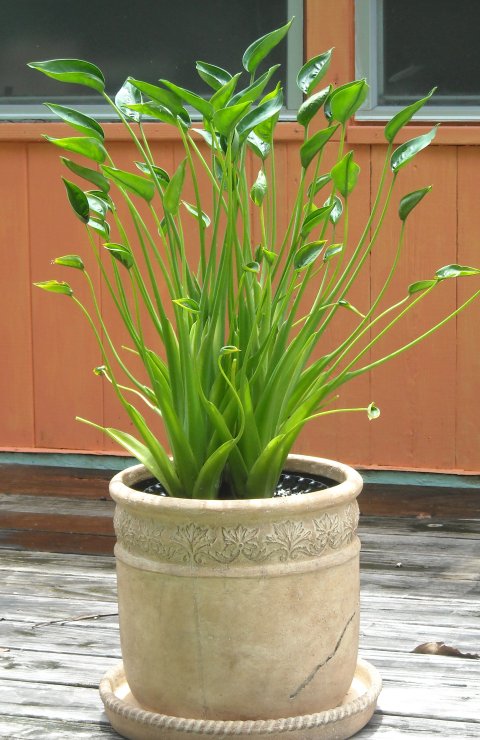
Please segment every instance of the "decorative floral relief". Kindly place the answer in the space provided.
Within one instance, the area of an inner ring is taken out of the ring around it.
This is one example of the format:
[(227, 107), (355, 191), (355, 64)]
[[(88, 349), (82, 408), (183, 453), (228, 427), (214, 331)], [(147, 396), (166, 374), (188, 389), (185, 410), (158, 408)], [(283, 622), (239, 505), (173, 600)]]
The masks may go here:
[(217, 563), (226, 564), (238, 561), (249, 561), (255, 563), (296, 561), (317, 556), (326, 551), (339, 549), (353, 540), (358, 523), (358, 507), (356, 503), (350, 504), (338, 513), (325, 513), (313, 519), (310, 526), (298, 521), (289, 520), (272, 524), (264, 529), (239, 525), (235, 527), (206, 527), (191, 523), (171, 528), (160, 526), (155, 521), (134, 516), (117, 507), (114, 519), (115, 530), (118, 540), (127, 550), (156, 557), (160, 560), (173, 563), (203, 565)]

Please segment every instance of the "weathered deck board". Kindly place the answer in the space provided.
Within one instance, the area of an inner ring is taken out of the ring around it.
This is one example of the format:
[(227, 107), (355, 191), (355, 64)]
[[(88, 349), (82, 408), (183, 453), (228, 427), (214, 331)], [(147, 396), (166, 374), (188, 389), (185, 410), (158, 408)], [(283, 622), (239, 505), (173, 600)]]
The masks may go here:
[[(423, 642), (442, 641), (464, 652), (479, 652), (480, 602), (480, 526), (476, 520), (449, 521), (383, 518), (362, 520), (362, 593), (361, 654), (378, 667), (385, 682), (373, 722), (356, 736), (360, 739), (375, 738), (432, 740), (436, 738), (468, 739), (480, 736), (480, 660), (416, 654), (410, 651)], [(94, 740), (119, 737), (108, 726), (98, 694), (97, 684), (104, 671), (119, 660), (120, 652), (116, 605), (115, 569), (112, 557), (6, 550), (0, 550), (0, 738), (11, 740), (63, 740), (67, 737)]]

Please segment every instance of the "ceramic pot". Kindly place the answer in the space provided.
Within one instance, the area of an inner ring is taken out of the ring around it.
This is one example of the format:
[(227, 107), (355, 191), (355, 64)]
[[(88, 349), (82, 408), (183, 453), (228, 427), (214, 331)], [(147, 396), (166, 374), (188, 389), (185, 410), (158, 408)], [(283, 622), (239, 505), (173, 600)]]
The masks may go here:
[(127, 683), (137, 702), (147, 710), (174, 716), (222, 720), (256, 720), (306, 715), (338, 706), (351, 685), (357, 662), (359, 619), (359, 541), (356, 535), (358, 512), (356, 498), (362, 487), (362, 479), (352, 468), (332, 461), (302, 456), (290, 456), (285, 469), (309, 476), (324, 476), (337, 482), (331, 488), (306, 494), (268, 499), (213, 501), (168, 498), (133, 491), (131, 486), (150, 476), (143, 466), (135, 466), (113, 477), (109, 490), (116, 503), (115, 520), (119, 612), (122, 655)]

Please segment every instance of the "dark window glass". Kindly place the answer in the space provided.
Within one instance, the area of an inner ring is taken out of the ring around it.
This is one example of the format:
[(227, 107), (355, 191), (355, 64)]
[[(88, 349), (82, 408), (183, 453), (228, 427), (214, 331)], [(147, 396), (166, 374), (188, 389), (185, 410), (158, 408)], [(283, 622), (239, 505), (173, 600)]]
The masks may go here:
[[(162, 77), (209, 96), (212, 92), (196, 74), (195, 61), (200, 60), (221, 66), (233, 73), (242, 69), (241, 60), (244, 51), (252, 41), (285, 23), (288, 18), (288, 0), (175, 0), (61, 0), (17, 0), (2, 3), (0, 33), (0, 113), (3, 105), (40, 103), (44, 101), (69, 103), (100, 104), (102, 100), (86, 87), (58, 83), (26, 67), (26, 62), (57, 58), (81, 58), (97, 64), (107, 79), (107, 92), (114, 95), (129, 74), (155, 84)], [(273, 79), (286, 81), (287, 44), (284, 40), (269, 56), (259, 72), (276, 63), (282, 64), (282, 71)], [(302, 36), (301, 23), (289, 33)], [(249, 84), (246, 72), (242, 82)]]
[(379, 104), (405, 104), (424, 95), (436, 85), (438, 89), (432, 101), (432, 105), (480, 105), (480, 73), (479, 52), (480, 0), (383, 0), (383, 67), (379, 76)]

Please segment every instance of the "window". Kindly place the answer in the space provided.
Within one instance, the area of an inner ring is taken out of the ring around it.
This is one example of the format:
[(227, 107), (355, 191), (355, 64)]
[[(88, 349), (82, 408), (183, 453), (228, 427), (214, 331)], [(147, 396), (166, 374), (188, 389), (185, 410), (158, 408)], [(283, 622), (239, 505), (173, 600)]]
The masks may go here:
[(422, 120), (480, 120), (480, 80), (478, 56), (478, 29), (480, 25), (480, 0), (364, 0), (356, 0), (356, 50), (357, 76), (367, 78), (371, 88), (369, 97), (357, 115), (358, 119), (381, 120), (389, 117), (402, 107), (424, 96), (436, 85), (438, 91), (417, 117)]
[[(282, 25), (294, 14), (295, 20), (287, 37), (270, 55), (259, 72), (276, 63), (282, 64), (281, 76), (277, 73), (272, 80), (283, 79), (286, 89), (286, 113), (296, 110), (301, 102), (301, 94), (295, 84), (295, 75), (303, 62), (303, 4), (302, 0), (206, 0), (134, 0), (43, 0), (17, 0), (3, 4), (0, 31), (0, 120), (30, 120), (55, 118), (40, 104), (46, 100), (76, 107), (107, 120), (113, 114), (105, 103), (88, 88), (58, 83), (26, 67), (26, 62), (57, 58), (81, 58), (97, 64), (107, 78), (107, 93), (114, 95), (129, 74), (157, 85), (159, 78), (165, 78), (206, 95), (212, 93), (195, 72), (195, 61), (202, 60), (223, 67), (232, 72), (241, 70), (242, 53), (253, 40)], [(249, 84), (246, 72), (242, 82)]]

